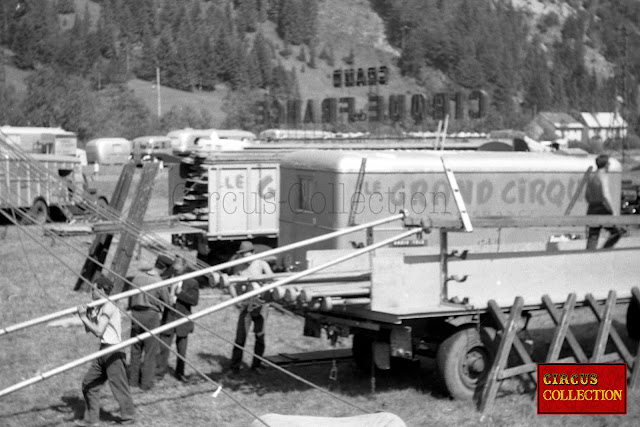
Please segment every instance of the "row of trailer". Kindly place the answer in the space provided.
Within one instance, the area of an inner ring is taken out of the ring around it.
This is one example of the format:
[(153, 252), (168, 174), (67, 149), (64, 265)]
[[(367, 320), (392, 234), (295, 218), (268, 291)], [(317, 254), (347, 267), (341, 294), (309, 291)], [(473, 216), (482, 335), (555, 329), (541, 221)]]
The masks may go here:
[[(579, 305), (591, 297), (601, 302), (613, 290), (619, 303), (628, 303), (639, 272), (636, 261), (640, 242), (636, 236), (640, 218), (633, 215), (587, 216), (583, 190), (596, 158), (590, 155), (573, 156), (555, 153), (432, 151), (297, 150), (288, 153), (264, 152), (240, 159), (229, 156), (189, 157), (170, 172), (170, 210), (204, 231), (193, 243), (201, 257), (211, 264), (227, 261), (241, 239), (277, 248), (266, 252), (281, 269), (267, 277), (217, 276), (222, 287), (261, 281), (264, 298), (304, 317), (303, 335), (336, 339), (353, 336), (353, 359), (362, 369), (390, 369), (393, 359), (414, 359), (419, 356), (436, 357), (439, 379), (453, 397), (471, 399), (493, 363), (500, 327), (488, 313), (490, 299), (506, 311), (518, 296), (525, 302), (521, 330), (529, 313), (542, 308), (543, 296), (557, 306), (563, 306), (569, 294), (576, 294)], [(586, 250), (586, 226), (626, 226), (628, 233), (614, 249)], [(609, 190), (614, 198), (621, 198), (622, 165), (611, 160)], [(637, 304), (629, 306), (631, 318), (640, 315)], [(630, 334), (637, 332), (637, 325), (628, 324)]]

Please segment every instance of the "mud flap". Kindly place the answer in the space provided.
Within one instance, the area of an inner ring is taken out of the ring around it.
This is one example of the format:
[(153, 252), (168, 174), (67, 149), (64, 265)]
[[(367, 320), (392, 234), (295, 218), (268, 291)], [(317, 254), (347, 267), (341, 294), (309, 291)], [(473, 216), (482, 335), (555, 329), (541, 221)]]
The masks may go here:
[(390, 337), (390, 353), (392, 357), (398, 357), (411, 360), (413, 357), (412, 334), (411, 327), (405, 326), (403, 327), (395, 327), (391, 330)]
[(373, 355), (374, 363), (377, 368), (382, 370), (386, 370), (390, 369), (390, 354), (391, 348), (389, 343), (385, 342), (374, 342), (373, 347)]
[(313, 319), (305, 318), (305, 322), (303, 331), (303, 335), (311, 337), (320, 338), (321, 336), (321, 330), (322, 328), (321, 324)]

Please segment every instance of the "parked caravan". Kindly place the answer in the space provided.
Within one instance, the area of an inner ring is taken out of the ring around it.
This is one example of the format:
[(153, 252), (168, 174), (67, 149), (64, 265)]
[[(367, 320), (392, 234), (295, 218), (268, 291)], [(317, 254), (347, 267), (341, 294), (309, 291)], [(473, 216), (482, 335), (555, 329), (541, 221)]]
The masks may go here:
[(88, 163), (109, 164), (123, 164), (128, 162), (130, 158), (132, 147), (132, 142), (124, 138), (98, 138), (88, 142), (85, 147)]
[(166, 136), (142, 136), (134, 139), (132, 142), (131, 158), (138, 166), (145, 162), (158, 160), (167, 161), (169, 157), (173, 157), (172, 152), (171, 139)]
[(209, 153), (221, 151), (236, 151), (245, 149), (251, 145), (248, 141), (233, 139), (223, 139), (217, 137), (217, 132), (213, 132), (210, 138), (198, 138), (194, 140), (193, 146), (192, 150), (203, 153)]
[(77, 135), (61, 128), (43, 127), (15, 127), (6, 125), (0, 127), (0, 132), (6, 136), (8, 142), (20, 148), (24, 151), (31, 154), (53, 154), (63, 156), (75, 156), (77, 145)]
[(326, 139), (335, 138), (336, 135), (332, 132), (317, 130), (287, 129), (267, 129), (259, 133), (259, 141), (271, 141), (287, 139)]
[(166, 135), (171, 139), (172, 151), (174, 155), (185, 156), (195, 151), (202, 151), (206, 152), (217, 151), (241, 150), (251, 143), (251, 136), (255, 139), (255, 135), (249, 132), (237, 130), (196, 129), (186, 129), (171, 131)]
[(216, 129), (215, 131), (219, 139), (227, 139), (238, 140), (248, 142), (254, 142), (257, 138), (256, 134), (249, 131), (242, 130), (236, 129)]
[(167, 137), (171, 139), (172, 153), (176, 155), (188, 155), (193, 149), (193, 145), (200, 138), (210, 138), (213, 131), (213, 129), (200, 129), (184, 128), (186, 129), (174, 130), (168, 133)]
[(84, 166), (88, 166), (88, 164), (86, 152), (85, 150), (79, 148), (77, 149), (76, 150), (76, 155), (75, 157), (80, 161), (80, 165), (84, 167)]

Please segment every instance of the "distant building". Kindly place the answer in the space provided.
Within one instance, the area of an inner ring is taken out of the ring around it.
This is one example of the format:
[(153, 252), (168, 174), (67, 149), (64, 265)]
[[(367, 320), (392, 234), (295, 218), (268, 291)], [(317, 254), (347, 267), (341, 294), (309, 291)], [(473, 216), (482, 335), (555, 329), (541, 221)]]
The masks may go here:
[(561, 112), (539, 112), (528, 127), (528, 128), (542, 131), (540, 135), (531, 136), (535, 139), (544, 140), (553, 140), (560, 142), (564, 145), (571, 141), (582, 141), (583, 133), (585, 128), (584, 124), (572, 117), (570, 114)]
[(581, 119), (585, 126), (585, 133), (584, 138), (590, 140), (598, 137), (603, 141), (614, 138), (625, 138), (627, 135), (627, 130), (628, 126), (626, 121), (616, 112), (605, 112), (589, 113), (583, 112), (581, 115)]

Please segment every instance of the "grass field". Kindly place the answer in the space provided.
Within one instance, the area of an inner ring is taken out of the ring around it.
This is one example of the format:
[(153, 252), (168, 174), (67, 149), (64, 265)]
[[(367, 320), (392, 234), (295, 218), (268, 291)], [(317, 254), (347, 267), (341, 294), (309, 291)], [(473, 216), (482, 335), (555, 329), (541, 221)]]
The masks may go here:
[[(194, 365), (223, 386), (223, 390), (255, 414), (273, 413), (334, 416), (359, 415), (362, 409), (370, 412), (381, 410), (397, 413), (409, 426), (527, 425), (532, 426), (601, 426), (636, 425), (640, 410), (640, 391), (630, 392), (628, 402), (629, 414), (625, 416), (537, 416), (534, 394), (524, 392), (530, 386), (522, 380), (509, 381), (502, 386), (493, 410), (483, 418), (471, 403), (449, 400), (435, 380), (433, 359), (420, 359), (421, 363), (398, 371), (380, 372), (376, 378), (376, 394), (370, 394), (370, 377), (355, 370), (351, 361), (339, 361), (337, 381), (329, 380), (331, 364), (290, 367), (292, 372), (324, 388), (328, 388), (350, 404), (344, 403), (272, 369), (259, 376), (247, 373), (235, 378), (226, 374), (232, 345), (218, 337), (233, 340), (237, 313), (235, 309), (228, 309), (203, 318), (199, 323), (216, 334), (198, 327), (190, 338), (188, 356)], [(89, 301), (89, 294), (72, 292), (75, 277), (71, 269), (79, 272), (92, 239), (88, 237), (73, 237), (57, 242), (36, 229), (22, 232), (14, 227), (0, 227), (0, 327), (10, 325)], [(211, 395), (214, 387), (187, 367), (192, 382), (186, 385), (168, 377), (151, 392), (133, 392), (141, 426), (248, 426), (253, 417), (223, 393), (214, 399)], [(0, 338), (0, 390), (95, 351), (98, 345), (95, 337), (86, 334), (80, 326), (48, 327), (42, 325)], [(80, 384), (87, 367), (83, 366), (38, 383), (0, 399), (0, 426), (66, 426), (82, 415), (83, 403)], [(327, 340), (302, 337), (302, 321), (271, 310), (267, 328), (267, 355), (325, 349), (331, 349)], [(539, 357), (544, 354), (551, 338), (550, 324), (543, 315), (533, 318), (530, 334), (535, 339), (534, 352)], [(157, 180), (147, 218), (166, 216), (166, 173), (161, 172)], [(595, 328), (589, 313), (579, 310), (580, 327), (574, 329), (582, 340), (588, 355), (595, 338)], [(106, 385), (102, 390), (103, 404), (102, 423), (107, 424), (117, 417), (117, 405)], [(118, 169), (105, 167), (95, 185), (110, 195), (118, 175)], [(217, 290), (205, 289), (198, 310), (228, 298)], [(614, 316), (614, 326), (624, 337), (624, 307), (619, 307)], [(142, 259), (134, 261), (129, 273), (153, 258), (143, 251)], [(339, 343), (339, 348), (350, 346), (349, 339)], [(125, 320), (123, 326), (127, 337), (129, 322)], [(33, 234), (37, 242), (28, 237), (27, 232)]]

